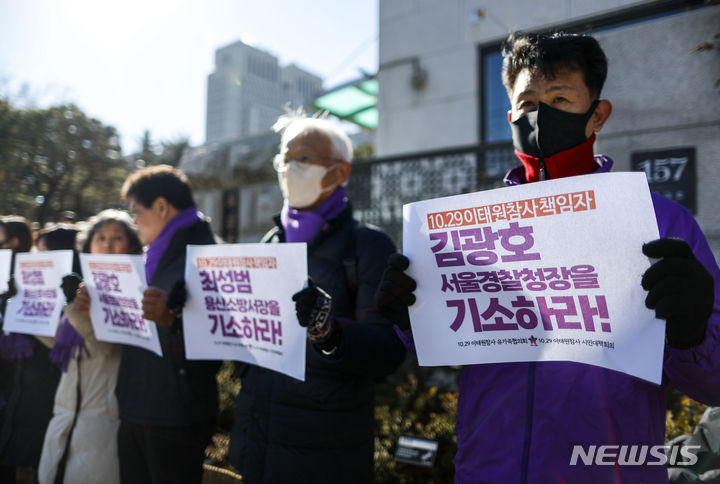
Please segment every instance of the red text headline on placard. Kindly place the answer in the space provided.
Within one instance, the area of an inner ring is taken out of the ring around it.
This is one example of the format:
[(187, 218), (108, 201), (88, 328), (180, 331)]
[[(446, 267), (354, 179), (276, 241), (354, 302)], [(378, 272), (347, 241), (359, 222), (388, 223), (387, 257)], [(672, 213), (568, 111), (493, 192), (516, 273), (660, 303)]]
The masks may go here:
[(241, 268), (264, 269), (277, 269), (277, 259), (274, 257), (198, 257), (196, 260), (198, 269), (207, 268)]
[(104, 271), (121, 272), (129, 273), (132, 272), (132, 268), (131, 264), (127, 263), (98, 262), (89, 262), (89, 268), (92, 270)]
[(504, 220), (513, 220), (533, 218), (572, 212), (578, 212), (596, 209), (595, 194), (593, 190), (554, 195), (529, 199), (447, 211), (428, 213), (427, 217), (429, 230), (435, 230), (492, 223)]

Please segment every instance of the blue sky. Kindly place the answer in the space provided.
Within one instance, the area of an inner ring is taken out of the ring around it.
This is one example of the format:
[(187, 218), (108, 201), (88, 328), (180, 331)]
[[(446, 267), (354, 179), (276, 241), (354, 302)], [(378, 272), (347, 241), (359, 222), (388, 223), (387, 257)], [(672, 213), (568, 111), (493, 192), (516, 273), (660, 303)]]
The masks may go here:
[[(119, 129), (124, 153), (136, 150), (144, 129), (150, 129), (154, 140), (167, 140), (186, 135), (194, 146), (204, 141), (206, 77), (212, 72), (214, 49), (241, 39), (253, 39), (257, 46), (275, 54), (283, 64), (294, 63), (321, 76), (327, 88), (357, 77), (360, 68), (373, 73), (377, 67), (377, 0), (207, 0), (200, 2), (185, 0), (124, 0), (120, 3), (97, 0), (0, 0), (0, 93), (9, 93), (14, 100), (32, 99), (40, 108), (63, 102), (74, 102), (89, 115)], [(29, 97), (19, 95), (23, 83), (29, 87)]]

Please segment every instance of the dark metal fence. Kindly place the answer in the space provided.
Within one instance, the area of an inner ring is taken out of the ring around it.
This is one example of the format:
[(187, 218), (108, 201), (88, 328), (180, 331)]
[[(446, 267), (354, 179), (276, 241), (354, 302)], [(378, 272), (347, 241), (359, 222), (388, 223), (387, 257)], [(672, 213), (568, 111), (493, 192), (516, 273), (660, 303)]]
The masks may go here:
[(519, 163), (513, 152), (512, 144), (504, 142), (439, 151), (423, 152), (366, 160), (355, 160), (348, 190), (356, 218), (362, 222), (379, 226), (391, 236), (398, 246), (402, 246), (402, 204), (429, 199), (502, 187), (502, 180), (508, 170)]

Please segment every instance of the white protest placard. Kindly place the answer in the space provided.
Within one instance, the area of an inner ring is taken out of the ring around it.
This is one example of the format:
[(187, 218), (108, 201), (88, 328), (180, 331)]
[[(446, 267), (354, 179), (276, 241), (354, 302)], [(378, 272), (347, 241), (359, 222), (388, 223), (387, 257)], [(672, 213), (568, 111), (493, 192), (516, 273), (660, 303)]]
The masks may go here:
[(80, 258), (85, 284), (91, 299), (90, 316), (96, 339), (107, 342), (125, 344), (143, 348), (162, 356), (162, 351), (158, 336), (157, 327), (154, 322), (143, 319), (141, 305), (143, 291), (147, 288), (143, 259), (141, 255), (105, 254), (88, 254), (82, 253)]
[(9, 300), (6, 308), (4, 330), (10, 332), (48, 336), (55, 336), (61, 313), (66, 300), (61, 287), (62, 277), (72, 271), (73, 254), (72, 250), (59, 250), (33, 253), (17, 253), (15, 259), (14, 278), (18, 294)]
[(658, 238), (658, 230), (646, 178), (643, 173), (606, 173), (561, 179), (413, 203), (404, 206), (403, 240), (405, 253), (411, 262), (408, 273), (417, 281), (416, 302), (409, 310), (419, 363), (424, 366), (537, 361), (574, 361), (620, 371), (659, 384), (661, 379), (665, 324), (643, 305), (646, 295), (639, 282), (650, 264), (641, 251), (642, 244)]
[(12, 250), (8, 249), (0, 249), (0, 295), (8, 291), (8, 285), (9, 279), (11, 272), (12, 254)]
[(237, 360), (277, 371), (303, 381), (305, 377), (306, 330), (299, 325), (291, 296), (303, 287), (308, 277), (306, 243), (284, 243), (280, 244), (237, 244), (188, 246), (185, 273), (188, 296), (183, 312), (183, 324), (187, 359), (222, 360)]

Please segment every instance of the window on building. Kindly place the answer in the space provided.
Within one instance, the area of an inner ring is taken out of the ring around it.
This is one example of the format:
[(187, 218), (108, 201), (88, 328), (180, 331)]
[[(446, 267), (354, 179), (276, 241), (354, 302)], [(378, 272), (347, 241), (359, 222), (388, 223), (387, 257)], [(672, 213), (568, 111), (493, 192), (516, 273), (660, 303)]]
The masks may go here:
[[(478, 48), (478, 60), (480, 67), (480, 141), (488, 143), (508, 141), (512, 139), (507, 117), (507, 113), (510, 108), (510, 103), (501, 79), (502, 56), (501, 51), (501, 39)], [(561, 25), (555, 25), (547, 31), (562, 31), (572, 33), (587, 33), (593, 35), (638, 23), (643, 23), (667, 16), (683, 13), (689, 8), (712, 8), (711, 2), (696, 0), (684, 0), (675, 2), (646, 2), (636, 8), (622, 9), (609, 15), (601, 14), (592, 19), (584, 19)]]
[(480, 49), (482, 71), (481, 102), (482, 118), (481, 122), (482, 142), (491, 142), (506, 141), (511, 139), (511, 133), (507, 119), (507, 113), (510, 108), (510, 102), (502, 82), (501, 76), (502, 60), (501, 51), (499, 45), (488, 48)]

